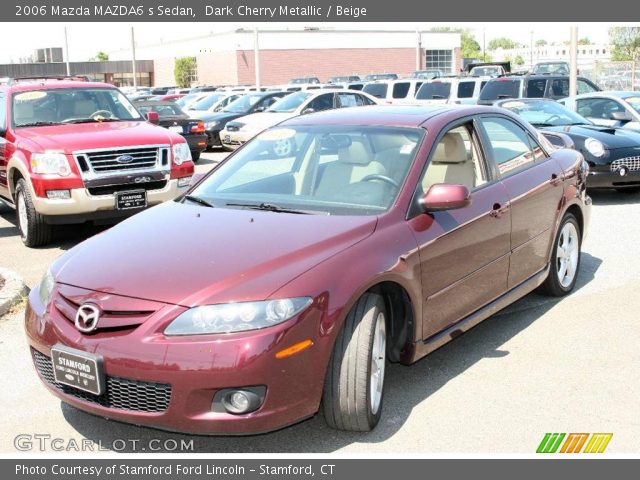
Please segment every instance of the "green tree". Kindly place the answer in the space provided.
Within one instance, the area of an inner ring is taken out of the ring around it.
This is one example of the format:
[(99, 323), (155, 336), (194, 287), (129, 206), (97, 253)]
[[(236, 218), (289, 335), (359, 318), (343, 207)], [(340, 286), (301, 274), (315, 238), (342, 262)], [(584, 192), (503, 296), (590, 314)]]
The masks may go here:
[(108, 61), (109, 59), (109, 54), (103, 51), (100, 51), (95, 55), (94, 60), (97, 61)]
[(514, 58), (513, 62), (516, 66), (520, 66), (524, 65), (525, 62), (522, 56), (521, 55), (518, 55)]
[(175, 60), (174, 72), (174, 76), (177, 86), (181, 88), (186, 88), (190, 86), (192, 76), (197, 67), (196, 59), (193, 57), (182, 57)]
[(495, 50), (500, 48), (505, 49), (510, 49), (519, 48), (520, 44), (511, 39), (504, 37), (495, 38), (490, 41), (487, 46), (488, 50)]
[(590, 45), (592, 44), (591, 40), (588, 37), (584, 37), (578, 40), (578, 45)]
[(610, 43), (613, 47), (612, 52), (612, 60), (617, 61), (621, 61), (640, 60), (640, 27), (613, 27), (608, 30)]
[(472, 34), (471, 34), (469, 29), (446, 27), (435, 27), (430, 30), (433, 32), (444, 32), (461, 33), (461, 58), (481, 58), (482, 56), (481, 47)]
[(538, 47), (542, 47), (548, 45), (548, 43), (546, 40), (542, 39), (539, 39), (535, 41), (535, 46)]

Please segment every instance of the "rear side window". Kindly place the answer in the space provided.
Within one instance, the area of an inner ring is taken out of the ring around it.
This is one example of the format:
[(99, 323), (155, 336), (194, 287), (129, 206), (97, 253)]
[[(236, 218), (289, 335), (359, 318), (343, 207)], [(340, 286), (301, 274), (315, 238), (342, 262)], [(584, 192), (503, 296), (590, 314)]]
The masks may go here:
[(511, 98), (520, 98), (520, 91), (521, 79), (500, 79), (493, 81), (489, 81), (482, 90), (480, 96), (480, 100), (493, 100)]
[(527, 81), (527, 98), (544, 98), (545, 94), (546, 84), (546, 79), (536, 79)]
[(551, 94), (552, 98), (563, 98), (569, 96), (569, 79), (556, 79), (551, 81)]
[(428, 83), (424, 83), (418, 92), (416, 96), (417, 99), (427, 100), (428, 99), (448, 99), (450, 95), (451, 87), (451, 83), (435, 82)]
[(458, 84), (457, 95), (458, 98), (472, 98), (474, 92), (475, 86), (475, 82), (461, 82)]
[(6, 116), (7, 103), (6, 105), (6, 97), (4, 93), (0, 92), (0, 129), (4, 131), (7, 127)]
[(340, 107), (352, 107), (365, 105), (364, 100), (363, 102), (364, 97), (358, 94), (343, 92), (338, 93), (338, 98), (340, 102)]
[(392, 95), (394, 99), (401, 99), (406, 98), (409, 92), (410, 87), (410, 83), (406, 82), (402, 82), (400, 83), (395, 83), (393, 87)]
[(381, 83), (376, 83), (372, 84), (368, 84), (364, 86), (363, 91), (375, 97), (383, 99), (386, 98), (387, 92), (387, 84)]

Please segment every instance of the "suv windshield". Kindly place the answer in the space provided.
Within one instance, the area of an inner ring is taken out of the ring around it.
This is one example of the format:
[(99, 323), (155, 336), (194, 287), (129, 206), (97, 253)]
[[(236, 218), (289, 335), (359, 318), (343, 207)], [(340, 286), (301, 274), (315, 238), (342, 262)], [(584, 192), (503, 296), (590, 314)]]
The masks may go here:
[(56, 88), (52, 89), (31, 90), (15, 93), (12, 98), (12, 121), (14, 127), (39, 126), (71, 123), (142, 120), (142, 116), (124, 95), (118, 89), (100, 88)]
[(445, 99), (449, 98), (451, 89), (451, 84), (447, 82), (430, 82), (422, 85), (417, 94), (416, 95), (416, 99)]
[(479, 99), (482, 100), (493, 100), (507, 98), (516, 98), (520, 97), (520, 89), (521, 79), (499, 79), (497, 80), (490, 81), (482, 88)]
[(500, 104), (501, 107), (512, 111), (533, 125), (542, 127), (547, 126), (588, 125), (592, 123), (590, 121), (578, 114), (568, 109), (557, 102), (544, 100), (530, 101), (512, 100), (514, 101), (506, 101)]
[(312, 95), (312, 93), (304, 92), (296, 92), (298, 93), (293, 93), (283, 98), (274, 104), (266, 111), (269, 112), (273, 112), (288, 113), (293, 112), (302, 105), (304, 101)]
[(564, 62), (558, 62), (554, 63), (541, 63), (534, 66), (532, 73), (537, 74), (564, 74), (568, 75), (569, 71), (568, 64)]
[[(424, 133), (423, 129), (390, 127), (370, 127), (343, 125), (311, 125), (313, 126), (275, 127), (260, 134), (222, 164), (190, 194), (216, 207), (229, 208), (252, 208), (280, 212), (340, 215), (375, 215), (387, 211), (395, 200), (410, 168)], [(388, 177), (388, 181), (378, 177)]]
[(263, 97), (262, 95), (246, 95), (234, 101), (222, 110), (223, 112), (236, 113), (247, 113), (256, 103), (260, 101)]

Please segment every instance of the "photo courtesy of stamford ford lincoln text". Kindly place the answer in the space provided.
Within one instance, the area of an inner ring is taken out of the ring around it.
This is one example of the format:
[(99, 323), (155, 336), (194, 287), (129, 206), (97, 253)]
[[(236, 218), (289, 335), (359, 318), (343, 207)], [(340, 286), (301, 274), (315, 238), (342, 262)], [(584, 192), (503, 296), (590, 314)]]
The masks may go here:
[(630, 478), (640, 456), (640, 197), (640, 7), (614, 0), (606, 6), (543, 1), (528, 5), (498, 0), (443, 5), (359, 0), (333, 1), (184, 0), (176, 3), (125, 0), (108, 5), (95, 0), (16, 1), (0, 7), (0, 212), (0, 470), (7, 479), (260, 478), (386, 479), (397, 474), (507, 478)]

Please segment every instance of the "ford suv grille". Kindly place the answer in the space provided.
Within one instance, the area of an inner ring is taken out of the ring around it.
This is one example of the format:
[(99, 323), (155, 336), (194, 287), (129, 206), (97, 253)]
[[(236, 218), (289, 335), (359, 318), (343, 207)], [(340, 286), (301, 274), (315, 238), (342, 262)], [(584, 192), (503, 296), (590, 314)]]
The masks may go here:
[(139, 147), (116, 149), (82, 152), (76, 153), (75, 156), (82, 170), (90, 171), (97, 175), (116, 172), (124, 172), (132, 170), (143, 170), (154, 169), (161, 164), (164, 164), (165, 152), (161, 147), (154, 146), (152, 147)]

